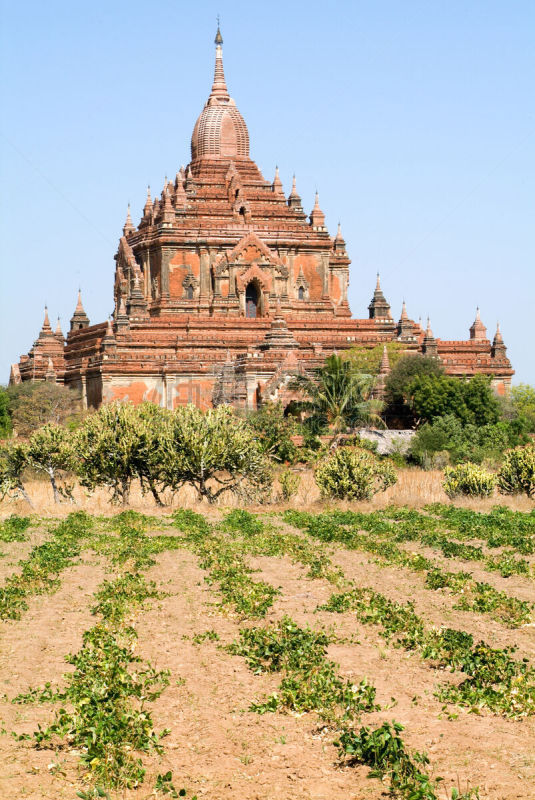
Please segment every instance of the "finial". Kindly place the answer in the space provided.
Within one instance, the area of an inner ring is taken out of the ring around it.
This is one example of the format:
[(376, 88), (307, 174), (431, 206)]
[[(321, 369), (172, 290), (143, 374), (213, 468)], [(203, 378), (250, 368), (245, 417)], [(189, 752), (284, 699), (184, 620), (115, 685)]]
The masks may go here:
[(376, 289), (376, 291), (380, 291), (381, 290), (380, 281), (380, 276), (379, 272), (377, 272)]
[(78, 312), (82, 312), (84, 311), (82, 301), (81, 293), (81, 289), (79, 287), (76, 309), (74, 309)]
[(217, 30), (214, 42), (217, 45), (222, 45), (223, 43), (223, 39), (220, 30), (220, 17), (218, 13), (217, 18)]
[(60, 319), (59, 314), (57, 318), (57, 323), (55, 333), (62, 336), (62, 333)]
[(51, 331), (51, 328), (49, 320), (48, 311), (47, 305), (45, 303), (44, 310), (44, 318), (43, 325), (42, 327), (43, 331)]

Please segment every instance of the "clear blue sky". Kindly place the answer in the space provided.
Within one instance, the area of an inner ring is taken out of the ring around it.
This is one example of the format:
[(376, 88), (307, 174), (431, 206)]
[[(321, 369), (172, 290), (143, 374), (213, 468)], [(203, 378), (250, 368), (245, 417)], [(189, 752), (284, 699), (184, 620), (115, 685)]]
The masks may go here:
[(165, 178), (189, 161), (190, 134), (211, 87), (216, 13), (220, 13), (228, 87), (249, 126), (252, 156), (269, 179), (278, 163), (286, 191), (294, 171), (306, 210), (311, 210), (316, 186), (332, 233), (340, 219), (352, 261), (350, 301), (354, 317), (365, 317), (378, 270), (396, 320), (404, 297), (411, 317), (430, 316), (435, 335), (445, 339), (467, 338), (477, 304), (492, 337), (498, 318), (516, 373), (515, 382), (535, 382), (535, 215), (535, 3), (531, 0), (362, 0), (354, 2), (273, 2), (183, 1), (8, 2), (1, 0), (1, 197), (0, 231), (2, 279), (0, 382), (8, 379), (10, 363), (29, 350), (40, 329), (45, 301), (54, 320), (59, 313), (65, 332), (81, 284), (86, 311), (95, 323), (111, 312), (115, 253), (129, 200), (136, 223), (140, 217), (148, 183), (159, 193)]

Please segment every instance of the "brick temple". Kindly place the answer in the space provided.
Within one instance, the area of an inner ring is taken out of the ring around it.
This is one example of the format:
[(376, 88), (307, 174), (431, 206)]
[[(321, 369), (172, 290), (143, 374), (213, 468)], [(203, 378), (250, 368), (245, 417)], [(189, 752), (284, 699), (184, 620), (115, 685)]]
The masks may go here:
[[(79, 295), (66, 340), (59, 324), (53, 331), (46, 311), (41, 331), (30, 352), (11, 368), (10, 382), (48, 380), (80, 389), (85, 404), (96, 407), (111, 400), (152, 401), (168, 408), (192, 402), (204, 408), (226, 402), (251, 409), (268, 400), (290, 398), (286, 387), (292, 375), (321, 365), (329, 354), (358, 346), (368, 348), (394, 341), (402, 342), (407, 352), (431, 355), (441, 360), (448, 374), (468, 377), (480, 372), (491, 376), (496, 392), (506, 393), (513, 373), (499, 328), (491, 343), (478, 311), (466, 342), (435, 339), (428, 320), (426, 329), (409, 317), (404, 302), (399, 320), (395, 322), (378, 278), (366, 319), (353, 319), (347, 299), (350, 261), (340, 227), (334, 237), (328, 232), (317, 194), (310, 214), (305, 213), (295, 180), (287, 197), (276, 169), (273, 181), (266, 180), (250, 156), (248, 128), (227, 88), (222, 61), (222, 36), (217, 29), (214, 81), (207, 101), (193, 129), (190, 160), (153, 200), (149, 189), (139, 226), (133, 224), (129, 209), (115, 258), (114, 311), (111, 320), (91, 325)], [(380, 366), (383, 375), (389, 370), (387, 357)]]

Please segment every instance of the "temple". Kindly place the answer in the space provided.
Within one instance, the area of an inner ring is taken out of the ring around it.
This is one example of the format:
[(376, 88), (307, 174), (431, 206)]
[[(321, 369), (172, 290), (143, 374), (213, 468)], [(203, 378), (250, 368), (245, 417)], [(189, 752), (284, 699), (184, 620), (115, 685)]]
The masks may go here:
[[(251, 409), (268, 400), (289, 400), (288, 383), (293, 375), (321, 365), (330, 353), (399, 341), (408, 353), (424, 353), (440, 360), (448, 374), (468, 377), (480, 372), (490, 376), (497, 393), (507, 392), (513, 373), (499, 328), (491, 343), (478, 311), (467, 341), (436, 340), (428, 322), (426, 330), (409, 317), (405, 304), (396, 323), (378, 278), (366, 319), (353, 319), (348, 302), (349, 258), (340, 227), (331, 237), (317, 195), (310, 214), (305, 213), (295, 180), (287, 197), (277, 170), (272, 181), (266, 180), (250, 156), (248, 128), (227, 88), (223, 67), (221, 32), (217, 29), (213, 85), (207, 101), (193, 129), (190, 160), (153, 200), (149, 188), (140, 223), (135, 227), (129, 209), (115, 258), (114, 311), (111, 319), (91, 326), (79, 295), (66, 340), (59, 324), (53, 332), (46, 309), (42, 328), (31, 350), (12, 366), (10, 382), (49, 380), (80, 389), (85, 405), (96, 407), (111, 400), (151, 401), (168, 408), (191, 402), (205, 408), (224, 402)], [(389, 368), (386, 353), (380, 370), (383, 378)]]

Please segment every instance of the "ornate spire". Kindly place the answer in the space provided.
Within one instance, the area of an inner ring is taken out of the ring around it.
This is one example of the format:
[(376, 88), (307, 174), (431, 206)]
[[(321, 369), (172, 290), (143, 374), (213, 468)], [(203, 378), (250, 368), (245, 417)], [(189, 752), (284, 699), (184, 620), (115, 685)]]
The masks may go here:
[(386, 300), (382, 291), (380, 283), (380, 277), (378, 272), (377, 275), (377, 279), (374, 294), (371, 302), (368, 307), (369, 311), (369, 319), (386, 319), (391, 320), (390, 306)]
[(83, 307), (81, 295), (81, 291), (79, 288), (78, 293), (78, 298), (76, 307), (73, 315), (70, 321), (70, 331), (79, 330), (88, 327), (90, 323), (90, 321)]
[(310, 224), (313, 229), (318, 230), (325, 230), (325, 216), (321, 209), (319, 205), (319, 195), (317, 190), (315, 196), (315, 202), (314, 207), (310, 215)]
[(55, 335), (58, 340), (62, 345), (64, 342), (64, 338), (61, 327), (60, 321), (60, 317), (58, 315), (57, 322), (55, 331)]
[(430, 319), (428, 315), (427, 321), (427, 325), (422, 345), (422, 351), (425, 355), (434, 357), (438, 357), (438, 352), (437, 343), (432, 331), (430, 323)]
[(45, 305), (44, 310), (44, 319), (41, 331), (41, 334), (46, 335), (52, 334), (52, 331), (49, 319), (47, 305)]
[(302, 212), (302, 207), (301, 198), (297, 192), (296, 183), (296, 177), (294, 173), (292, 183), (292, 189), (288, 199), (288, 206), (294, 210)]
[(398, 322), (398, 338), (402, 341), (408, 341), (414, 339), (413, 329), (413, 325), (408, 316), (405, 300), (403, 300), (402, 307), (401, 316)]
[(496, 333), (495, 333), (491, 349), (491, 357), (497, 360), (504, 361), (507, 359), (506, 352), (507, 349), (504, 343), (498, 322), (497, 324)]
[(216, 52), (214, 78), (211, 92), (209, 100), (213, 98), (221, 102), (221, 101), (228, 102), (230, 98), (226, 84), (223, 66), (222, 49), (223, 39), (218, 25), (216, 36), (214, 42), (216, 46)]
[(272, 185), (272, 189), (273, 193), (281, 197), (284, 197), (283, 187), (282, 182), (279, 175), (279, 169), (277, 165), (275, 171), (275, 176)]
[(475, 320), (470, 328), (470, 339), (478, 341), (481, 340), (485, 340), (487, 337), (487, 331), (485, 325), (481, 322), (479, 307), (477, 307)]
[(147, 198), (144, 207), (143, 212), (143, 216), (145, 217), (149, 217), (153, 209), (153, 205), (151, 197), (150, 188), (150, 184), (147, 189)]
[(123, 236), (127, 236), (135, 230), (133, 223), (132, 223), (130, 207), (130, 203), (128, 203), (127, 215), (125, 223), (123, 227)]

